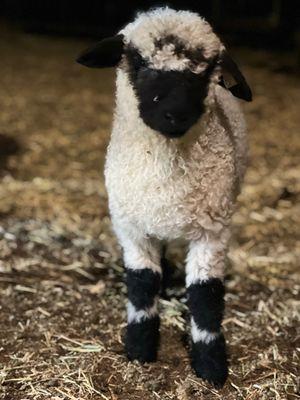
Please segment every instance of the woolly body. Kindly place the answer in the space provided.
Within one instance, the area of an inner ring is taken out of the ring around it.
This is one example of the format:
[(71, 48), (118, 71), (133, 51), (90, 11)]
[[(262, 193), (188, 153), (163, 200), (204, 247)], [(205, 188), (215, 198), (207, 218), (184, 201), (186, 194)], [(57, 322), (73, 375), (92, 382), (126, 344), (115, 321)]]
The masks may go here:
[(117, 73), (117, 97), (111, 141), (108, 150), (105, 170), (106, 184), (109, 196), (109, 206), (115, 230), (122, 241), (123, 235), (151, 237), (167, 240), (181, 238), (189, 240), (195, 240), (202, 236), (206, 229), (216, 234), (229, 224), (234, 208), (234, 201), (245, 169), (246, 151), (246, 133), (244, 119), (238, 103), (230, 93), (215, 83), (211, 83), (208, 98), (207, 111), (183, 138), (173, 140), (167, 139), (144, 124), (139, 115), (137, 99), (126, 72), (120, 67)]

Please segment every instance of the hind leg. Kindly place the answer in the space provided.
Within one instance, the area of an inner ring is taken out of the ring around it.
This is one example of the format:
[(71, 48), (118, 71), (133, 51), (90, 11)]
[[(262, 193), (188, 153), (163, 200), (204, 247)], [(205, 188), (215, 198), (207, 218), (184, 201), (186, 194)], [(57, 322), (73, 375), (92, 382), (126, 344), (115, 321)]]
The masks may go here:
[(226, 234), (217, 239), (208, 236), (196, 242), (191, 242), (189, 250), (186, 268), (186, 281), (188, 304), (191, 315), (191, 326), (192, 346), (191, 353), (192, 365), (197, 376), (202, 378), (219, 387), (223, 386), (226, 380), (228, 373), (228, 364), (227, 360), (225, 340), (221, 330), (221, 326), (224, 310), (224, 286), (223, 279), (228, 235)]
[(171, 287), (172, 286), (175, 269), (175, 265), (173, 265), (171, 261), (167, 258), (166, 257), (166, 252), (167, 248), (165, 244), (162, 248), (161, 257), (162, 276), (161, 289), (161, 293), (160, 293), (162, 298), (166, 299), (168, 298), (167, 293), (167, 289)]

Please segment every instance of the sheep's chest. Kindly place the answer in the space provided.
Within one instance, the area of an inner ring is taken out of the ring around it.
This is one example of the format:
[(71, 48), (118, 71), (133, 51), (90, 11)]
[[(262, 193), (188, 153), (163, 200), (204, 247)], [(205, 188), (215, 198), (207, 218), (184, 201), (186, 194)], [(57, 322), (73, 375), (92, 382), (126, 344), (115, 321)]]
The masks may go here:
[(232, 211), (233, 171), (234, 165), (231, 148), (222, 147), (222, 155), (215, 149), (205, 153), (198, 143), (185, 154), (162, 148), (156, 149), (144, 147), (143, 152), (133, 152), (135, 151), (123, 152), (118, 151), (112, 142), (108, 152), (105, 175), (112, 217), (120, 226), (134, 226), (144, 234), (164, 239), (174, 239), (180, 237), (191, 239), (202, 233), (202, 229), (218, 230), (230, 218)]

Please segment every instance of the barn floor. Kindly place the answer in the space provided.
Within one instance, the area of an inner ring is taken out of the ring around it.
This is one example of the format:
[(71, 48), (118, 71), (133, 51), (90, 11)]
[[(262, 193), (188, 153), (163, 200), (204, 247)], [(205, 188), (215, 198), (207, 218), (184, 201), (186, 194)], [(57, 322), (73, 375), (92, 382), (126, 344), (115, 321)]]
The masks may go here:
[[(162, 300), (162, 340), (158, 363), (142, 366), (128, 362), (123, 353), (122, 340), (125, 324), (123, 270), (120, 251), (111, 229), (103, 180), (103, 160), (108, 141), (113, 106), (114, 72), (108, 70), (98, 71), (81, 68), (72, 61), (86, 43), (75, 40), (24, 35), (2, 28), (0, 35), (0, 175), (2, 180), (0, 190), (0, 397), (7, 400), (44, 399), (110, 399), (114, 400), (155, 399), (225, 399), (275, 399), (279, 400), (300, 398), (299, 383), (299, 311), (300, 212), (299, 205), (300, 97), (299, 82), (292, 59), (286, 58), (284, 65), (279, 55), (257, 51), (238, 50), (239, 58), (244, 61), (244, 70), (254, 88), (255, 102), (244, 105), (250, 130), (251, 163), (234, 220), (234, 232), (227, 278), (227, 309), (224, 324), (231, 360), (230, 379), (222, 390), (217, 391), (194, 376), (189, 365), (185, 327), (185, 306), (179, 300), (182, 295), (181, 287), (170, 290), (168, 300)], [(178, 267), (183, 263), (182, 249), (173, 249), (173, 258)]]

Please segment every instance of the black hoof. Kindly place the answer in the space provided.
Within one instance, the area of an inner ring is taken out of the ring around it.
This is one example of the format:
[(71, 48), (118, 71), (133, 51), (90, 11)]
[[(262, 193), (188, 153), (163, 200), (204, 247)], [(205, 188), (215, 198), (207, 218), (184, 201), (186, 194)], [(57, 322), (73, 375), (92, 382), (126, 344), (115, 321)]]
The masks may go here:
[(125, 348), (128, 359), (132, 361), (137, 360), (142, 363), (148, 362), (152, 362), (156, 361), (157, 357), (157, 353), (159, 344), (159, 317), (155, 317), (153, 318), (144, 320), (138, 323), (132, 323), (128, 324), (125, 339)]
[(208, 344), (201, 342), (193, 343), (191, 353), (191, 363), (194, 370), (197, 376), (207, 381), (215, 386), (215, 387), (220, 388), (225, 384), (228, 374), (228, 364), (226, 350), (226, 346), (224, 336), (221, 334), (220, 336)]

